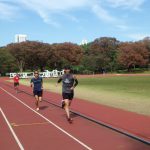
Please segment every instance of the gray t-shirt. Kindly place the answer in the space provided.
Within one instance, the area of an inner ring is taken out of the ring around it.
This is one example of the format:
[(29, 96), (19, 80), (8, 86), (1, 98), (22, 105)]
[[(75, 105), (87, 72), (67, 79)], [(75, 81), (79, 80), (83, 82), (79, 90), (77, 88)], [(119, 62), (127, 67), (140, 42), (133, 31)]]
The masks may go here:
[(75, 91), (71, 90), (72, 85), (73, 86), (74, 86), (74, 82), (75, 80), (73, 76), (73, 74), (68, 73), (70, 74), (65, 74), (60, 78), (62, 81), (62, 92), (65, 93), (72, 93)]

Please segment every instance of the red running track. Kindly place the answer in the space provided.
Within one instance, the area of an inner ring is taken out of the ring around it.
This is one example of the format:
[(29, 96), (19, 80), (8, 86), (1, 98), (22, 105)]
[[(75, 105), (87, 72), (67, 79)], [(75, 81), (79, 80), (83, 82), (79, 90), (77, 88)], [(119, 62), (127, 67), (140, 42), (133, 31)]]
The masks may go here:
[[(106, 128), (91, 122), (78, 116), (74, 116), (74, 120), (73, 124), (69, 124), (66, 120), (64, 111), (57, 107), (51, 105), (43, 101), (40, 105), (41, 109), (38, 114), (35, 110), (34, 102), (34, 98), (25, 94), (24, 92), (16, 94), (14, 90), (5, 85), (0, 83), (0, 106), (8, 120), (12, 125), (12, 127), (18, 138), (25, 149), (47, 150), (51, 149), (54, 150), (58, 150), (63, 149), (68, 150), (72, 149), (73, 150), (87, 149), (100, 150), (115, 150), (119, 149), (124, 150), (146, 150), (150, 149), (149, 146), (125, 136)], [(0, 139), (4, 139), (0, 141), (0, 149), (6, 150), (8, 149), (12, 149), (14, 150), (19, 149), (17, 142), (14, 139), (1, 113), (0, 116), (0, 121), (2, 125), (0, 127)], [(54, 95), (51, 92), (49, 99), (52, 100)], [(56, 96), (54, 100), (55, 100), (59, 101), (61, 97)], [(53, 123), (61, 128), (61, 130), (55, 127), (52, 123)], [(25, 89), (31, 90), (31, 89), (21, 86)], [(48, 98), (47, 92), (45, 92), (45, 96)]]

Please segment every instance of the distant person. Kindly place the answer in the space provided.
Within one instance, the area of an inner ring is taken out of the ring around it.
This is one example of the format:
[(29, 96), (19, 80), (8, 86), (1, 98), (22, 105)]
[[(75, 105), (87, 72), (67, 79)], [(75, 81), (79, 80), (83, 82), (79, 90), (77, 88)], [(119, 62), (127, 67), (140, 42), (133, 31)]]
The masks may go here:
[(104, 75), (106, 73), (105, 68), (101, 68), (101, 73)]
[(42, 101), (43, 89), (43, 81), (42, 77), (39, 77), (39, 72), (38, 71), (34, 71), (34, 77), (31, 79), (30, 84), (33, 89), (33, 93), (36, 100), (35, 105), (36, 103), (36, 110), (39, 111), (39, 102)]
[(56, 87), (62, 80), (62, 99), (63, 97), (62, 104), (62, 108), (64, 108), (66, 113), (68, 122), (71, 123), (72, 123), (73, 120), (72, 119), (70, 116), (70, 108), (69, 108), (73, 99), (74, 95), (74, 88), (78, 85), (78, 81), (76, 77), (70, 72), (71, 70), (69, 66), (65, 66), (67, 67), (64, 67), (64, 75), (59, 78), (56, 84)]
[(13, 81), (14, 79), (14, 88), (16, 91), (17, 94), (19, 90), (19, 82), (20, 78), (18, 73), (14, 76)]

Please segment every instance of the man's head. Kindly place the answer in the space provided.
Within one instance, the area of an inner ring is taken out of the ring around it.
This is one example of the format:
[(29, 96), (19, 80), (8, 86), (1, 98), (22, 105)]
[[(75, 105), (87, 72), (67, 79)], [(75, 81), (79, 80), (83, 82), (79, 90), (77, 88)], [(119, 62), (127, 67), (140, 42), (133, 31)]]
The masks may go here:
[(38, 71), (34, 71), (34, 76), (37, 77), (39, 76), (39, 72)]
[(65, 66), (64, 69), (65, 73), (69, 73), (71, 71), (71, 67), (69, 66)]

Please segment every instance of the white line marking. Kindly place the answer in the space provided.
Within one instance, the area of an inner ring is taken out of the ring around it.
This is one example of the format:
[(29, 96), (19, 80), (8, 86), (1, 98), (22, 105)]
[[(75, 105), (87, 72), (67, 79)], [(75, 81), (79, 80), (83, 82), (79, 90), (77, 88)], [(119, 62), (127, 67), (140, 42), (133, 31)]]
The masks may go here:
[(47, 118), (45, 117), (41, 114), (36, 111), (23, 102), (18, 98), (13, 95), (1, 87), (0, 88), (4, 91), (9, 95), (18, 101), (31, 110), (44, 119), (59, 130), (70, 137), (71, 138), (84, 147), (89, 150), (94, 150), (88, 146), (73, 136), (63, 129), (51, 121)]
[(0, 111), (7, 124), (9, 128), (17, 143), (21, 150), (25, 150), (24, 149), (21, 143), (15, 133), (8, 120), (2, 109), (0, 107)]

